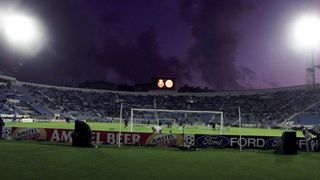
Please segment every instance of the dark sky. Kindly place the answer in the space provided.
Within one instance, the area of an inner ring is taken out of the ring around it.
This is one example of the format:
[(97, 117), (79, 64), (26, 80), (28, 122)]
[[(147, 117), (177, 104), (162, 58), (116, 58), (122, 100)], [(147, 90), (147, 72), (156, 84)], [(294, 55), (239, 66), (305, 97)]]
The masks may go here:
[[(320, 0), (200, 0), (89, 0), (0, 0), (0, 11), (9, 10), (30, 14), (38, 19), (45, 29), (47, 37), (45, 46), (38, 53), (31, 56), (21, 55), (7, 48), (4, 42), (0, 43), (2, 69), (9, 69), (8, 64), (14, 60), (22, 62), (16, 75), (21, 80), (44, 83), (64, 85), (96, 80), (106, 80), (118, 83), (137, 83), (148, 82), (152, 76), (161, 76), (176, 77), (180, 86), (186, 83), (197, 86), (206, 86), (220, 90), (243, 89), (266, 88), (305, 84), (305, 68), (306, 52), (296, 48), (289, 34), (293, 21), (303, 13), (320, 10)], [(318, 64), (318, 49), (315, 50), (315, 57)]]

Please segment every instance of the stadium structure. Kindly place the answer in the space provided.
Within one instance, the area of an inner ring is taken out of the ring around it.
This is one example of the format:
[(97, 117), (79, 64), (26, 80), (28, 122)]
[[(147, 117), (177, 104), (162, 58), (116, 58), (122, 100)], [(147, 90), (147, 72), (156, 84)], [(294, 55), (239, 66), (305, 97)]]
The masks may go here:
[[(241, 107), (241, 117), (243, 126), (252, 127), (265, 127), (304, 126), (319, 124), (320, 120), (320, 85), (318, 84), (313, 88), (307, 88), (303, 85), (290, 87), (245, 91), (198, 93), (159, 92), (155, 91), (149, 92), (129, 92), (87, 89), (64, 87), (22, 82), (11, 77), (1, 76), (0, 95), (1, 99), (0, 108), (1, 117), (7, 122), (12, 121), (30, 122), (75, 120), (75, 119), (98, 122), (112, 122), (119, 121), (119, 112), (120, 104), (117, 100), (121, 99), (123, 103), (123, 119), (130, 119), (130, 111), (132, 108), (147, 109), (157, 108), (158, 109), (168, 109), (200, 111), (219, 111), (223, 112), (224, 123), (232, 125), (237, 124), (238, 118), (238, 114), (237, 107)], [(136, 114), (134, 118), (141, 123), (145, 121), (155, 119), (155, 113), (157, 118), (165, 122), (169, 119), (179, 119), (172, 114), (146, 112)], [(198, 114), (190, 116), (188, 122), (191, 124), (196, 122), (207, 123), (213, 118), (211, 114)]]

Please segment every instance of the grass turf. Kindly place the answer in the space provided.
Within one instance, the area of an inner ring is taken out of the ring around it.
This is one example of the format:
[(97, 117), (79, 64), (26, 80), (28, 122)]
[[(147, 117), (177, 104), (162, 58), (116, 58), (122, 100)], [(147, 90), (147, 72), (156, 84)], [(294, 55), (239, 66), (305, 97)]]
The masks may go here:
[(91, 148), (76, 148), (72, 147), (68, 144), (21, 141), (8, 141), (0, 140), (0, 176), (2, 180), (10, 179), (179, 179), (268, 179), (318, 179), (320, 175), (320, 171), (318, 171), (320, 153), (313, 153), (301, 152), (297, 155), (290, 155), (284, 156), (272, 154), (272, 151), (260, 150), (246, 150), (241, 152), (233, 149), (203, 149), (196, 152), (182, 152), (176, 149), (170, 148), (124, 147), (120, 149), (113, 146), (103, 146), (97, 149)]
[[(21, 127), (44, 128), (57, 128), (74, 129), (74, 123), (65, 123), (57, 122), (53, 123), (6, 123), (6, 126), (11, 127)], [(249, 128), (241, 128), (241, 134), (244, 135), (268, 136), (281, 136), (283, 131), (279, 129), (269, 129)], [(188, 126), (184, 129), (186, 134), (220, 134), (220, 130), (213, 130), (206, 127), (199, 126), (195, 127)], [(115, 131), (119, 131), (119, 123), (88, 123), (92, 130)], [(151, 126), (147, 127), (146, 125), (134, 125), (133, 130), (135, 132), (152, 132)], [(224, 131), (224, 134), (229, 135), (239, 135), (239, 128), (232, 127), (228, 130)], [(163, 126), (163, 133), (169, 133), (170, 129), (174, 133), (183, 133), (178, 127), (170, 128)], [(122, 131), (127, 132), (131, 129), (128, 127), (126, 128), (122, 127)], [(302, 132), (297, 132), (297, 136), (302, 136)]]

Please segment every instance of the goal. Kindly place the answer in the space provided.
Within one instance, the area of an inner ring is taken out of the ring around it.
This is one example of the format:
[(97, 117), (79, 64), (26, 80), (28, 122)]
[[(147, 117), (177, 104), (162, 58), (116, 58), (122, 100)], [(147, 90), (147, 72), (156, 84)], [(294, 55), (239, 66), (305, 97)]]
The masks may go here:
[(220, 134), (223, 134), (224, 125), (223, 112), (221, 111), (205, 111), (185, 110), (181, 110), (161, 109), (145, 109), (131, 108), (130, 125), (130, 132), (132, 132), (134, 125), (141, 124), (156, 125), (168, 123), (174, 126), (178, 124), (179, 119), (185, 119), (183, 120), (189, 119), (183, 122), (187, 125), (197, 125), (197, 123), (203, 125), (209, 125), (209, 122), (213, 122), (217, 124), (217, 126), (220, 130)]

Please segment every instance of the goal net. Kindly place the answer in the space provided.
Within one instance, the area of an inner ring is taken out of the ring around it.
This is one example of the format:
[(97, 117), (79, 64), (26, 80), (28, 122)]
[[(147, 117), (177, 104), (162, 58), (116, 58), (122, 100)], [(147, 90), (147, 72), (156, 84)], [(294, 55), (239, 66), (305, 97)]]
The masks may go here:
[(183, 110), (157, 109), (139, 109), (134, 108), (131, 109), (130, 124), (130, 131), (138, 130), (138, 128), (150, 128), (150, 132), (152, 127), (157, 126), (164, 127), (166, 131), (171, 132), (188, 129), (189, 130), (202, 128), (216, 130), (220, 130), (220, 134), (224, 133), (223, 132), (224, 128), (223, 111), (205, 111)]

